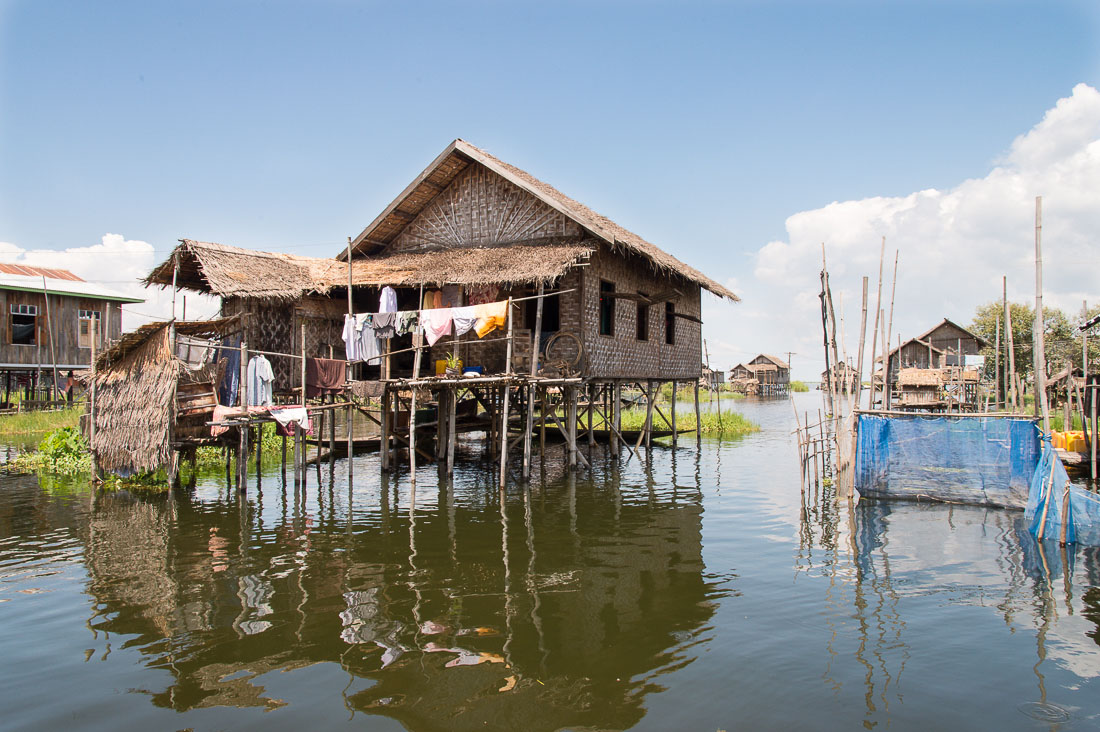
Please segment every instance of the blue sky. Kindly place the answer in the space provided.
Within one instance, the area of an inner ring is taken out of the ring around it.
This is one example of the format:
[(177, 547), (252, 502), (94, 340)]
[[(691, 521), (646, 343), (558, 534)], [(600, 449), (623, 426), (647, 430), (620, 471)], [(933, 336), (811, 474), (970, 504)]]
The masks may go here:
[[(1080, 83), (1100, 87), (1100, 14), (1095, 3), (936, 2), (542, 3), (427, 4), (334, 2), (105, 3), (0, 1), (0, 241), (31, 252), (94, 245), (108, 232), (152, 244), (159, 257), (181, 236), (311, 255), (329, 255), (365, 225), (452, 139), (460, 136), (541, 178), (724, 282), (732, 279), (751, 298), (758, 254), (770, 241), (789, 239), (788, 217), (839, 201), (901, 196), (927, 189), (947, 190), (990, 173), (1018, 138)], [(752, 350), (761, 339), (730, 326), (731, 349)]]

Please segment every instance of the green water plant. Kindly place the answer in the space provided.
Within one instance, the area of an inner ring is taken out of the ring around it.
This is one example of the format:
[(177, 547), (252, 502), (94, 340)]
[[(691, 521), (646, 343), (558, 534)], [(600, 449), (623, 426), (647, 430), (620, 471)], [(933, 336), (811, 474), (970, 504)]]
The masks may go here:
[(45, 472), (66, 475), (72, 475), (92, 472), (92, 459), (87, 441), (75, 427), (64, 427), (50, 432), (39, 444), (37, 450), (23, 453), (17, 456), (5, 466), (7, 471), (24, 473)]

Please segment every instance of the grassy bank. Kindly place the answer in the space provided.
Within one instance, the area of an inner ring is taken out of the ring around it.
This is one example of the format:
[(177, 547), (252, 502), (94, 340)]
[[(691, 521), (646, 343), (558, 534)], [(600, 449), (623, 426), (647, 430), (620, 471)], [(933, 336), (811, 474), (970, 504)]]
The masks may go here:
[(78, 427), (80, 416), (84, 411), (83, 406), (55, 411), (33, 411), (4, 415), (0, 415), (0, 435), (13, 435), (42, 434), (68, 427)]
[[(720, 415), (710, 410), (701, 415), (701, 433), (709, 435), (734, 436), (752, 433), (761, 430), (758, 425), (736, 412), (728, 412)], [(645, 408), (632, 408), (622, 411), (621, 416), (623, 430), (641, 430), (644, 425), (646, 414)], [(677, 413), (677, 428), (695, 430), (696, 426), (695, 414), (693, 413)], [(654, 412), (654, 429), (668, 429), (661, 416)]]
[(809, 387), (804, 381), (795, 380), (790, 382), (790, 390), (793, 392), (809, 392)]

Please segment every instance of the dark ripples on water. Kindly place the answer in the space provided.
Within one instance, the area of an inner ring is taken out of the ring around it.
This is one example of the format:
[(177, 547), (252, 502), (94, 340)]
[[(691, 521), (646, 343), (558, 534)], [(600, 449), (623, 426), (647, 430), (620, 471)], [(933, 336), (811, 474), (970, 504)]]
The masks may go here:
[[(825, 496), (800, 494), (791, 439), (792, 411), (786, 402), (742, 402), (732, 407), (764, 425), (761, 433), (730, 442), (685, 440), (680, 451), (655, 446), (649, 463), (611, 459), (596, 447), (593, 474), (570, 475), (551, 459), (529, 489), (513, 482), (502, 496), (471, 445), (452, 485), (422, 467), (414, 497), (406, 473), (380, 479), (376, 456), (357, 457), (354, 489), (349, 496), (342, 462), (299, 492), (273, 472), (252, 481), (242, 499), (215, 473), (178, 499), (95, 493), (84, 484), (5, 478), (0, 491), (0, 689), (6, 729), (285, 729), (349, 727), (388, 729), (780, 729), (925, 728), (1088, 729), (1100, 724), (1100, 566), (1096, 551), (1035, 544), (1016, 513), (979, 508), (870, 502), (838, 507)], [(797, 395), (812, 410), (816, 394)]]

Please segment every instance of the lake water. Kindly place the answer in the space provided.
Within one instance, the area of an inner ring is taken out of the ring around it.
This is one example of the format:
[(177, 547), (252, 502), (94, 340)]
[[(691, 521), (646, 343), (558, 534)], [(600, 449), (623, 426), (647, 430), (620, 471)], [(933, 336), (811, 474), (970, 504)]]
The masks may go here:
[[(350, 494), (343, 461), (298, 492), (275, 472), (252, 478), (243, 500), (215, 472), (175, 499), (94, 493), (85, 484), (0, 477), (0, 729), (409, 729), (413, 730), (558, 729), (1096, 729), (1100, 722), (1100, 557), (1095, 550), (1035, 544), (1017, 512), (959, 506), (862, 502), (852, 510), (799, 493), (792, 407), (785, 401), (731, 404), (764, 427), (760, 433), (730, 442), (683, 440), (677, 452), (655, 445), (648, 463), (593, 452), (593, 471), (570, 475), (551, 459), (530, 490), (513, 481), (503, 496), (473, 447), (461, 454), (453, 485), (440, 480), (434, 465), (420, 468), (414, 497), (407, 472), (381, 479), (376, 454), (356, 457)], [(804, 408), (816, 411), (820, 395), (794, 395)]]

